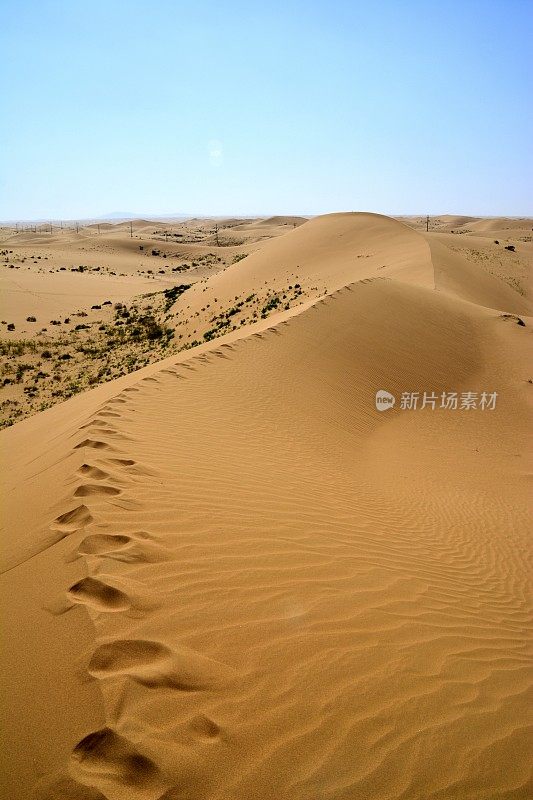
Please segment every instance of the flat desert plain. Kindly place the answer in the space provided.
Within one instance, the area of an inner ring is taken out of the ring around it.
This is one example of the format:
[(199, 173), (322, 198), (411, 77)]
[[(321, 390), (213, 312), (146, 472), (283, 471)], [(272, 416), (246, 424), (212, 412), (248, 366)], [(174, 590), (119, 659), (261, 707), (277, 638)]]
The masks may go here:
[[(533, 258), (533, 220), (450, 216), (391, 218), (371, 213), (340, 213), (321, 216), (234, 219), (4, 226), (0, 232), (2, 481), (3, 767), (9, 800), (524, 800), (531, 797), (531, 616), (527, 433), (533, 385), (529, 347), (533, 320), (527, 284)], [(389, 398), (382, 411), (376, 394)]]

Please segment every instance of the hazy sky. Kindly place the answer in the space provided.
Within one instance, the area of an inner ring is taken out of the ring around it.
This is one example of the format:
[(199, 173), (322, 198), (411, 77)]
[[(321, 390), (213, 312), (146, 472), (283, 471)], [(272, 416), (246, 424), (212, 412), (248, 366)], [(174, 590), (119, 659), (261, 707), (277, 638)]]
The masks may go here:
[(532, 0), (438, 1), (401, 0), (270, 2), (91, 0), (48, 1), (0, 0), (1, 105), (0, 146), (0, 219), (81, 218), (110, 212), (220, 214), (320, 213), (341, 210), (368, 210), (386, 213), (455, 213), (524, 215), (533, 213)]

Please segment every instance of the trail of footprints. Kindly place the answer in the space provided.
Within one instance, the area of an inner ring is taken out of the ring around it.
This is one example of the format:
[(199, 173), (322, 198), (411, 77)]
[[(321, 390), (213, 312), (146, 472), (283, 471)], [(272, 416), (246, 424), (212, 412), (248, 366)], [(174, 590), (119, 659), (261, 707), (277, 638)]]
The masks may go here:
[[(157, 641), (130, 639), (106, 642), (96, 648), (88, 664), (88, 673), (97, 680), (120, 679), (134, 682), (150, 690), (160, 687), (187, 692), (197, 692), (227, 684), (234, 676), (230, 668), (183, 647), (177, 651)], [(105, 727), (88, 735), (74, 747), (68, 766), (69, 775), (73, 777), (72, 792), (77, 797), (82, 786), (88, 789), (87, 799), (102, 795), (117, 800), (154, 800), (164, 797), (174, 782), (165, 777), (154, 761), (143, 754), (133, 744), (110, 727)], [(59, 540), (83, 530), (96, 522), (89, 504), (119, 496), (132, 476), (154, 474), (151, 470), (122, 455), (117, 444), (129, 441), (108, 420), (119, 420), (123, 415), (114, 409), (125, 406), (127, 399), (120, 395), (109, 400), (80, 431), (85, 438), (74, 445), (74, 450), (85, 450), (90, 457), (78, 468), (76, 475), (83, 481), (73, 492), (73, 499), (83, 498), (84, 502), (58, 516), (49, 526)], [(64, 613), (80, 603), (93, 613), (145, 612), (153, 606), (139, 586), (136, 594), (130, 578), (126, 589), (116, 586), (117, 578), (88, 575), (69, 587), (63, 600), (48, 607), (53, 614)], [(89, 565), (93, 559), (132, 563), (148, 563), (167, 559), (171, 555), (144, 530), (128, 534), (88, 533), (67, 559), (71, 561), (84, 557)], [(220, 737), (220, 727), (205, 715), (198, 714), (190, 722), (189, 729), (198, 741), (209, 741)], [(36, 797), (52, 797), (58, 784), (56, 776), (35, 786)], [(121, 395), (140, 391), (135, 387), (129, 387)], [(63, 775), (60, 779), (61, 787), (70, 780)], [(174, 370), (169, 370), (176, 378), (185, 377)], [(126, 481), (116, 479), (117, 470)]]

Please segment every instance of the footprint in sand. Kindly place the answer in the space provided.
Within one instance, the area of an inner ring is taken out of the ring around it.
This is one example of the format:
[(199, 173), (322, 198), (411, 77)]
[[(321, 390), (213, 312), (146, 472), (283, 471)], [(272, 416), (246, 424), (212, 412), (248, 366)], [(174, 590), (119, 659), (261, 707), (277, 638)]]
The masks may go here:
[(85, 484), (78, 487), (74, 493), (74, 497), (84, 497), (107, 496), (115, 496), (121, 494), (121, 490), (117, 488), (109, 486), (94, 484)]
[(74, 449), (80, 449), (85, 447), (97, 450), (114, 450), (108, 443), (98, 440), (94, 440), (88, 438), (77, 444)]
[(90, 523), (93, 519), (88, 508), (84, 505), (80, 505), (75, 508), (57, 517), (50, 526), (51, 530), (60, 532), (66, 535), (81, 529)]
[(185, 648), (177, 652), (158, 642), (146, 640), (135, 640), (117, 640), (102, 645), (96, 649), (90, 661), (88, 670), (91, 675), (99, 679), (122, 676), (126, 676), (147, 687), (166, 687), (188, 692), (214, 688), (229, 679), (231, 671), (229, 667)]
[(142, 531), (130, 535), (112, 534), (92, 534), (83, 539), (72, 558), (74, 561), (78, 556), (94, 555), (109, 558), (124, 563), (153, 563), (164, 560), (170, 556), (163, 547), (152, 543), (150, 535)]
[(86, 464), (82, 464), (78, 470), (78, 474), (91, 479), (96, 480), (103, 480), (110, 477), (109, 474), (98, 468), (89, 464), (84, 463)]
[(80, 741), (71, 754), (69, 765), (69, 771), (73, 778), (80, 783), (98, 790), (113, 800), (156, 800), (168, 788), (159, 769), (151, 759), (141, 753), (132, 743), (109, 728), (105, 727), (90, 734)]
[(85, 577), (70, 587), (67, 593), (67, 599), (74, 603), (87, 605), (98, 611), (109, 612), (118, 612), (126, 610), (131, 607), (131, 601), (125, 593), (114, 587), (98, 579), (90, 577)]
[(106, 458), (101, 460), (103, 464), (115, 467), (128, 468), (127, 473), (128, 475), (157, 476), (157, 472), (147, 466), (140, 464), (132, 459), (118, 458)]
[(64, 614), (72, 609), (77, 605), (82, 605), (93, 609), (98, 612), (121, 612), (133, 608), (133, 601), (127, 594), (101, 580), (88, 576), (73, 584), (65, 594), (49, 602), (42, 607), (55, 616)]
[(110, 427), (103, 427), (104, 423), (100, 422), (93, 422), (86, 426), (83, 426), (80, 430), (84, 429), (84, 433), (92, 437), (100, 437), (98, 436), (107, 437), (105, 436), (113, 437), (117, 437), (116, 431)]
[(100, 436), (112, 438), (112, 440), (129, 441), (130, 437), (118, 431), (104, 422), (100, 422), (94, 421), (88, 426), (86, 432), (91, 436), (97, 437)]
[(101, 575), (94, 577), (89, 575), (76, 582), (62, 595), (48, 602), (43, 608), (54, 615), (61, 615), (71, 610), (77, 606), (84, 606), (95, 612), (106, 613), (127, 612), (129, 617), (142, 617), (146, 612), (151, 611), (161, 605), (157, 593), (152, 592), (148, 595), (144, 584), (131, 578), (126, 581), (113, 576)]
[(85, 538), (80, 544), (78, 551), (81, 554), (106, 554), (122, 548), (131, 543), (132, 539), (130, 536), (117, 534), (94, 534)]
[(94, 417), (84, 424), (80, 426), (80, 430), (82, 430), (93, 427), (98, 427), (104, 429), (113, 431), (114, 429), (111, 424), (104, 420), (101, 420), (96, 417)]

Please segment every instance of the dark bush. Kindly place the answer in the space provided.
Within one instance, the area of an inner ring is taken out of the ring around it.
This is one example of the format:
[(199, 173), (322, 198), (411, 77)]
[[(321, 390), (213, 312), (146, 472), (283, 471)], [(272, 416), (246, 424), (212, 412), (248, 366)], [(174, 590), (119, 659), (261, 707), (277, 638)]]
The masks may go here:
[(270, 311), (274, 309), (279, 305), (281, 301), (280, 300), (277, 296), (275, 296), (269, 300), (262, 310), (262, 315), (265, 315)]
[(181, 285), (176, 285), (170, 288), (164, 290), (165, 302), (165, 311), (168, 311), (169, 309), (180, 295), (190, 288), (191, 285), (183, 284)]

